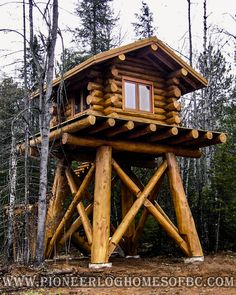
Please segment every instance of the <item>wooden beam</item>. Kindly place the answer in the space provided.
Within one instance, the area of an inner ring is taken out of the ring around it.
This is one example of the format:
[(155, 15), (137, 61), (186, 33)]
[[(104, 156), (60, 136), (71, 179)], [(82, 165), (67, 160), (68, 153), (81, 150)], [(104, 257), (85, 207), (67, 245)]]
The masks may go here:
[(193, 218), (188, 203), (184, 190), (179, 170), (175, 155), (171, 153), (167, 153), (166, 157), (168, 165), (168, 173), (169, 183), (172, 195), (176, 216), (179, 232), (183, 237), (189, 246), (189, 251), (190, 249), (191, 256), (203, 256), (203, 254), (200, 242), (198, 236)]
[[(62, 137), (62, 134), (68, 132), (73, 133), (86, 128), (95, 124), (96, 120), (96, 117), (91, 115), (87, 116), (89, 117), (84, 118), (72, 123), (68, 123), (68, 125), (65, 125), (57, 129), (50, 132), (49, 136), (49, 140), (50, 142), (58, 139)], [(30, 146), (36, 146), (40, 144), (41, 142), (41, 136), (35, 138), (30, 140), (29, 143)], [(24, 144), (20, 144), (17, 148), (20, 152), (25, 150), (25, 144), (23, 143)]]
[[(137, 252), (138, 244), (140, 238), (143, 232), (148, 216), (150, 213), (146, 207), (144, 207), (143, 211), (140, 217), (135, 230), (132, 241), (133, 241), (133, 251), (136, 252)], [(159, 180), (155, 188), (148, 199), (152, 203), (158, 195), (163, 181), (164, 175), (159, 179)], [(140, 184), (143, 191), (144, 187), (140, 182), (139, 184), (139, 186)], [(134, 180), (132, 176), (130, 177)], [(138, 185), (137, 181), (136, 184)], [(134, 175), (135, 177), (137, 176), (135, 175)], [(140, 189), (140, 186), (139, 187)]]
[(108, 137), (112, 137), (128, 131), (132, 131), (130, 130), (134, 129), (134, 123), (133, 121), (129, 121), (125, 123), (122, 126), (118, 126), (114, 129), (109, 130), (105, 132), (104, 131), (104, 135)]
[[(123, 219), (130, 209), (132, 207), (133, 203), (134, 202), (132, 193), (128, 190), (126, 186), (122, 185), (121, 186), (121, 203), (122, 215), (122, 219)], [(135, 253), (133, 253), (133, 244), (132, 240), (135, 230), (135, 221), (133, 220), (130, 224), (127, 230), (124, 234), (125, 240), (125, 251), (126, 255), (135, 255)]]
[(169, 140), (168, 139), (168, 143), (175, 144), (173, 145), (177, 144), (181, 144), (185, 142), (190, 140), (197, 139), (199, 137), (199, 133), (198, 130), (194, 129), (193, 129), (189, 131), (181, 136), (180, 136), (177, 138), (173, 138)]
[[(137, 198), (133, 204), (129, 211), (125, 216), (115, 232), (112, 237), (109, 244), (109, 255), (111, 255), (114, 250), (122, 237), (131, 223), (133, 221), (139, 210), (155, 187), (158, 181), (161, 177), (165, 171), (167, 167), (167, 164), (165, 160), (156, 171), (142, 192), (141, 193), (137, 187), (136, 187), (136, 191), (138, 189), (139, 193), (135, 195), (137, 196)], [(117, 172), (116, 168), (118, 164), (113, 160), (113, 167), (116, 171)], [(121, 181), (123, 182), (126, 180), (121, 178)], [(122, 175), (118, 173), (119, 177)]]
[(94, 174), (95, 167), (93, 164), (85, 177), (79, 188), (78, 192), (77, 192), (62, 219), (53, 236), (48, 246), (46, 253), (46, 257), (50, 257), (52, 253), (54, 245), (62, 235), (64, 228), (71, 220), (74, 212), (78, 203), (82, 200), (84, 191), (86, 190)]
[(76, 232), (74, 233), (73, 233), (72, 237), (72, 241), (78, 248), (83, 250), (87, 253), (90, 253), (91, 249), (90, 245), (85, 241), (84, 237), (82, 237)]
[(106, 121), (100, 124), (97, 124), (96, 126), (89, 128), (88, 133), (91, 134), (95, 134), (110, 128), (115, 126), (116, 122), (115, 119), (111, 118), (108, 118)]
[(69, 193), (69, 188), (66, 179), (65, 172), (64, 159), (62, 160), (58, 160), (57, 162), (57, 166), (55, 176), (55, 182), (57, 183), (54, 183), (53, 188), (54, 194), (49, 204), (49, 207), (47, 213), (46, 221), (45, 240), (45, 251), (46, 249), (48, 244), (60, 222), (63, 217), (64, 206), (66, 198), (66, 197)]
[(178, 128), (176, 127), (172, 127), (172, 128), (161, 130), (156, 134), (152, 135), (149, 139), (149, 141), (153, 142), (163, 140), (177, 135), (178, 133)]
[(94, 191), (94, 199), (93, 222), (93, 240), (91, 250), (91, 263), (107, 263), (109, 258), (108, 253), (108, 248), (110, 233), (110, 221), (111, 199), (111, 177), (112, 171), (111, 166), (112, 152), (112, 148), (108, 146), (102, 146), (97, 149), (96, 160), (95, 186)]
[(155, 206), (157, 209), (169, 223), (176, 231), (177, 232), (179, 233), (178, 229), (169, 218), (162, 208), (161, 207), (155, 200), (154, 203), (155, 201)]
[(77, 208), (78, 212), (81, 217), (82, 222), (84, 229), (88, 242), (89, 246), (90, 245), (92, 244), (93, 236), (92, 231), (92, 227), (90, 223), (89, 219), (84, 206), (81, 200), (77, 206)]
[[(82, 220), (81, 216), (77, 216), (79, 217), (74, 221), (70, 227), (64, 234), (60, 240), (58, 244), (60, 245), (64, 245), (67, 239), (68, 241), (74, 233), (77, 231), (82, 224)], [(86, 208), (85, 210), (88, 217), (92, 212), (93, 210), (93, 204), (89, 204)]]
[(174, 72), (172, 72), (169, 76), (168, 74), (168, 79), (174, 78), (178, 78), (185, 77), (188, 75), (188, 71), (186, 69), (182, 68)]
[[(144, 205), (157, 221), (163, 228), (167, 233), (177, 244), (181, 249), (187, 256), (191, 256), (191, 254), (189, 250), (188, 245), (185, 241), (179, 234), (166, 220), (163, 216), (151, 202), (147, 199), (146, 199), (144, 203)], [(132, 191), (138, 191), (140, 192), (137, 196), (141, 193), (139, 188), (130, 178), (119, 166), (114, 160), (113, 162), (113, 167), (116, 172), (119, 176), (123, 183)], [(112, 250), (114, 246), (110, 245), (110, 255), (112, 252)]]
[(197, 145), (204, 143), (206, 143), (210, 141), (210, 139), (211, 141), (213, 137), (213, 133), (209, 131), (206, 132), (205, 131), (202, 135), (200, 132), (200, 136), (196, 139), (191, 140), (193, 141), (189, 141), (185, 143), (186, 146)]
[(192, 157), (197, 157), (195, 158), (201, 157), (201, 153), (199, 150), (174, 146), (170, 146), (158, 144), (154, 144), (137, 142), (133, 142), (117, 140), (108, 140), (100, 139), (89, 137), (78, 137), (68, 134), (63, 134), (63, 138), (62, 140), (63, 144), (88, 147), (95, 148), (103, 145), (107, 145), (112, 147), (113, 149), (121, 151), (140, 153), (158, 155), (168, 152), (172, 152), (179, 156)]
[(138, 129), (131, 133), (127, 136), (128, 139), (132, 139), (144, 136), (151, 133), (155, 132), (157, 128), (155, 124), (152, 123), (144, 127)]
[(206, 142), (201, 143), (197, 146), (201, 147), (204, 147), (217, 144), (226, 143), (227, 139), (227, 137), (225, 133), (220, 133), (222, 134), (214, 135), (213, 139)]
[[(87, 214), (86, 213), (83, 203), (80, 201), (77, 206), (77, 208), (78, 212), (81, 217), (81, 218), (85, 233), (86, 234), (89, 245), (93, 244), (92, 243), (92, 228)], [(71, 169), (67, 169), (66, 172), (67, 180), (71, 190), (72, 195), (75, 196), (79, 189), (74, 179)]]

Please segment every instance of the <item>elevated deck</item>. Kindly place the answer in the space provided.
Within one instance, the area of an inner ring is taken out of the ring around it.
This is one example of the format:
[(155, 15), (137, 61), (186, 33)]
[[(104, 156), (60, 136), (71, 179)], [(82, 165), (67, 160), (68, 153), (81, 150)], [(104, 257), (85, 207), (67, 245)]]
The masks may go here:
[[(119, 115), (119, 117), (105, 116), (97, 115), (94, 111), (91, 115), (91, 111), (86, 111), (76, 118), (62, 123), (52, 128), (50, 132), (50, 142), (52, 153), (59, 154), (63, 149), (67, 151), (67, 155), (70, 154), (75, 157), (80, 155), (81, 159), (87, 161), (97, 147), (104, 145), (111, 146), (119, 154), (127, 153), (127, 157), (137, 155), (137, 159), (140, 157), (136, 154), (142, 154), (142, 159), (152, 159), (166, 152), (172, 152), (178, 156), (191, 157), (201, 157), (200, 148), (226, 142), (226, 135), (222, 133), (170, 125), (158, 124), (147, 119)], [(36, 155), (35, 147), (39, 145), (41, 141), (40, 134), (36, 134), (30, 141), (32, 155)], [(21, 144), (20, 149), (24, 150), (24, 144)], [(79, 149), (75, 149), (76, 145)]]

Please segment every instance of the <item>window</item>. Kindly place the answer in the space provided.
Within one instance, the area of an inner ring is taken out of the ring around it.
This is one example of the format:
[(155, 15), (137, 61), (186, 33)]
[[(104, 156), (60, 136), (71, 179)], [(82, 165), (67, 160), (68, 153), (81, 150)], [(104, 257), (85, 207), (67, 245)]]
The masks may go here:
[(87, 89), (82, 89), (76, 92), (78, 93), (75, 94), (74, 103), (74, 114), (76, 114), (82, 112), (88, 108), (88, 106), (86, 102), (86, 100), (88, 93)]
[(153, 86), (151, 82), (136, 79), (124, 78), (123, 81), (123, 89), (124, 105), (124, 109), (128, 110), (144, 112), (153, 112)]

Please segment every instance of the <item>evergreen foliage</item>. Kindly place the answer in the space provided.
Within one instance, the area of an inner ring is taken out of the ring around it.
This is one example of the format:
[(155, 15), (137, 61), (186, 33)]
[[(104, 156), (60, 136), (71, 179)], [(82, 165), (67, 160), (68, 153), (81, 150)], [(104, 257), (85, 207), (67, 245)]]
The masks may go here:
[(114, 14), (110, 6), (111, 0), (82, 0), (78, 2), (76, 9), (76, 14), (80, 17), (81, 25), (75, 29), (74, 34), (75, 42), (82, 45), (86, 54), (93, 55), (110, 49), (114, 47), (113, 30), (119, 17), (114, 17)]
[(135, 27), (134, 28), (136, 36), (137, 37), (140, 39), (143, 38), (147, 38), (153, 36), (156, 29), (153, 24), (153, 13), (151, 12), (149, 7), (146, 2), (142, 1), (142, 7), (140, 13), (135, 13), (135, 16), (137, 20), (137, 22), (131, 24)]

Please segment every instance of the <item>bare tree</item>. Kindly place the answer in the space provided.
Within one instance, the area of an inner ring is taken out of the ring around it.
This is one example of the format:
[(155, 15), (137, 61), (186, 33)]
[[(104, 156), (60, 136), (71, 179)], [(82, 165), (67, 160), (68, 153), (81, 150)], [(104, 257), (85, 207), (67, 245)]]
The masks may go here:
[[(36, 256), (35, 258), (36, 264), (41, 264), (44, 258), (44, 237), (46, 213), (47, 207), (46, 198), (47, 194), (48, 174), (49, 139), (50, 127), (50, 121), (51, 117), (50, 112), (51, 104), (52, 84), (54, 69), (54, 63), (55, 51), (58, 29), (58, 0), (48, 1), (43, 12), (37, 7), (42, 15), (48, 30), (48, 35), (46, 39), (42, 33), (40, 36), (45, 46), (45, 53), (44, 64), (40, 64), (34, 51), (33, 46), (34, 31), (33, 12), (34, 5), (37, 5), (31, 0), (29, 2), (29, 15), (30, 37), (30, 47), (33, 60), (37, 68), (39, 83), (39, 110), (40, 114), (39, 121), (41, 138), (40, 169), (39, 195), (38, 200), (38, 224), (37, 229), (36, 252)], [(52, 12), (50, 15), (50, 6), (52, 8)], [(46, 83), (46, 91), (43, 90)]]

